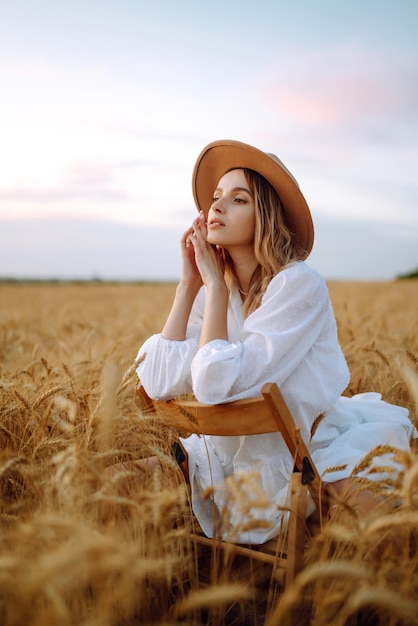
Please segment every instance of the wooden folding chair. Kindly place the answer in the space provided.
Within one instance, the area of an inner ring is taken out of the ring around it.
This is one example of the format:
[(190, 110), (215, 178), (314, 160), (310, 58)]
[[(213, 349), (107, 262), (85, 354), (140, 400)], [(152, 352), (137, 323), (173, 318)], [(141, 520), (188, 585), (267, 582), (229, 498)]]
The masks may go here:
[[(307, 494), (308, 489), (316, 506), (316, 514), (320, 520), (326, 519), (327, 509), (327, 497), (325, 489), (307, 448), (301, 437), (285, 401), (276, 383), (266, 383), (262, 390), (262, 396), (218, 405), (207, 405), (191, 400), (152, 401), (140, 384), (137, 390), (137, 395), (143, 409), (160, 417), (164, 424), (171, 426), (180, 433), (193, 433), (224, 436), (261, 434), (265, 433), (280, 432), (294, 460), (295, 465), (291, 480), (290, 497), (290, 507), (286, 556), (277, 554), (277, 540), (272, 540), (263, 546), (245, 546), (228, 543), (217, 539), (211, 539), (196, 533), (192, 534), (192, 540), (197, 543), (219, 548), (226, 547), (234, 554), (245, 556), (263, 563), (269, 563), (273, 568), (273, 576), (277, 581), (285, 582), (286, 588), (304, 567), (304, 554), (308, 533), (306, 521)], [(272, 541), (276, 544), (272, 550)]]

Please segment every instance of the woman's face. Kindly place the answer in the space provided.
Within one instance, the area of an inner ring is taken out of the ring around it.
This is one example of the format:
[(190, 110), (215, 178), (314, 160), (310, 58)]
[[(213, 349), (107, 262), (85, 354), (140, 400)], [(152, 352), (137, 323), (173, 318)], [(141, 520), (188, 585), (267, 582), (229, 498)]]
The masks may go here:
[(254, 200), (242, 168), (227, 172), (220, 180), (213, 194), (213, 201), (208, 214), (207, 223), (208, 234), (207, 241), (211, 244), (222, 246), (229, 250), (233, 247), (253, 247), (255, 226), (255, 209)]

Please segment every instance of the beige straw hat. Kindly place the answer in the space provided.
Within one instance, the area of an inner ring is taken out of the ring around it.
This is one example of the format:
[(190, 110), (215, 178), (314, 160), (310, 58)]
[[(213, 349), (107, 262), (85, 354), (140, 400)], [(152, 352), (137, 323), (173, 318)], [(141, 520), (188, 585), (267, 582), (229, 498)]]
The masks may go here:
[(206, 216), (212, 203), (213, 193), (221, 177), (229, 170), (243, 168), (254, 170), (265, 178), (277, 192), (281, 200), (285, 214), (285, 219), (297, 242), (306, 253), (305, 258), (309, 255), (312, 249), (314, 237), (314, 229), (311, 214), (309, 208), (297, 182), (289, 171), (275, 155), (267, 153), (244, 143), (232, 140), (220, 140), (208, 144), (199, 155), (194, 168), (192, 180), (193, 194), (198, 210), (202, 210)]

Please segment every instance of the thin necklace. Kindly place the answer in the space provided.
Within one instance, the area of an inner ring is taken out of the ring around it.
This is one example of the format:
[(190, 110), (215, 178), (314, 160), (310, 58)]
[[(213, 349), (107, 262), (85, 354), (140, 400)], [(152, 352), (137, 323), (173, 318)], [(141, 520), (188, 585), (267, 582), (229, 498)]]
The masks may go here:
[(240, 287), (238, 287), (239, 291), (242, 295), (247, 296), (248, 294), (248, 292), (244, 292)]

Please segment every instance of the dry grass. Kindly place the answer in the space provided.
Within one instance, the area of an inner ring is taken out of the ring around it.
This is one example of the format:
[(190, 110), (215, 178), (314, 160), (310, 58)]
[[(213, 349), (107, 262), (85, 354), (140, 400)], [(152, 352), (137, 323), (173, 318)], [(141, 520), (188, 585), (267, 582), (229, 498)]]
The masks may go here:
[[(390, 514), (360, 519), (352, 509), (342, 521), (328, 524), (313, 544), (309, 565), (286, 594), (270, 585), (268, 575), (251, 564), (238, 567), (200, 554), (199, 562), (187, 536), (193, 523), (186, 488), (168, 452), (171, 434), (140, 412), (135, 400), (134, 358), (142, 341), (162, 326), (174, 292), (173, 285), (1, 285), (0, 290), (0, 483), (2, 496), (0, 507), (0, 623), (8, 626), (56, 624), (66, 626), (130, 626), (134, 624), (264, 624), (348, 625), (377, 623), (389, 626), (416, 624), (418, 612), (418, 464), (416, 454), (402, 459), (404, 474), (396, 488), (399, 507)], [(417, 281), (368, 284), (334, 283), (329, 285), (340, 332), (340, 338), (352, 375), (348, 393), (378, 390), (387, 401), (408, 406), (415, 421), (418, 395), (418, 356)], [(117, 482), (102, 472), (110, 462), (158, 453), (164, 469), (141, 491), (135, 484), (125, 497), (118, 495)]]

